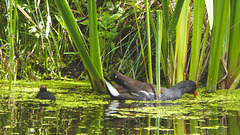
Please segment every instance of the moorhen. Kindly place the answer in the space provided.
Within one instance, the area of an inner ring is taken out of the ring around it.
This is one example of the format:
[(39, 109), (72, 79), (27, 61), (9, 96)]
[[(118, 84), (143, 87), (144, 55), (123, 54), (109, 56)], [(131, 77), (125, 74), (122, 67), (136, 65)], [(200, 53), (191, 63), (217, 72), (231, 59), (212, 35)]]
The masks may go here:
[(38, 93), (36, 98), (43, 99), (47, 99), (54, 100), (55, 102), (56, 99), (54, 95), (50, 92), (48, 92), (46, 86), (44, 86), (44, 85), (40, 87), (40, 91)]
[[(112, 84), (106, 81), (106, 85), (110, 95), (112, 99), (123, 100), (138, 100), (143, 101), (154, 100), (158, 99), (156, 94), (157, 90), (157, 86), (153, 84), (141, 82), (139, 81), (126, 76), (114, 70), (111, 71), (118, 77), (113, 81), (117, 83), (118, 84)], [(160, 98), (162, 101), (169, 100), (175, 100), (181, 98), (184, 93), (187, 93), (194, 94), (195, 98), (197, 96), (196, 89), (196, 83), (190, 80), (186, 80), (178, 83), (172, 87), (170, 89), (161, 87), (161, 91)]]

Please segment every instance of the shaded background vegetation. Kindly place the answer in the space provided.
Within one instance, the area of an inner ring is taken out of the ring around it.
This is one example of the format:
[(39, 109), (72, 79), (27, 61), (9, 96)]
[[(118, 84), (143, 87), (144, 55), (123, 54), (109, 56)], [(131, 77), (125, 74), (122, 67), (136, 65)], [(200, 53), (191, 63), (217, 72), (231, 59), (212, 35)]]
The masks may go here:
[[(35, 5), (34, 1), (29, 1), (25, 2), (19, 1), (19, 5), (31, 18), (36, 24), (35, 26), (26, 16), (18, 10), (18, 35), (14, 35), (18, 40), (17, 44), (15, 47), (15, 64), (14, 66), (16, 75), (19, 79), (28, 78), (42, 78), (51, 79), (55, 77), (60, 78), (60, 77), (77, 78), (83, 74), (80, 78), (84, 79), (86, 73), (80, 59), (76, 57), (75, 50), (71, 44), (73, 44), (65, 27), (62, 19), (58, 12), (54, 2), (49, 1), (49, 5), (51, 21), (50, 32), (46, 38), (47, 16), (48, 18), (47, 7), (47, 1), (41, 1)], [(129, 69), (135, 72), (136, 76), (144, 76), (141, 67), (142, 63), (140, 55), (140, 49), (138, 45), (136, 29), (133, 12), (130, 3), (117, 1), (109, 2), (104, 1), (97, 3), (99, 16), (98, 17), (99, 35), (104, 68), (107, 72), (111, 68), (115, 69), (120, 68), (127, 73)], [(2, 9), (1, 16), (2, 21), (1, 30), (1, 61), (0, 74), (2, 79), (8, 75), (8, 59), (9, 54), (8, 31), (8, 13), (5, 1), (1, 1), (1, 8)], [(73, 13), (87, 42), (88, 36), (88, 27), (87, 6), (86, 1), (69, 1)], [(140, 27), (144, 27), (144, 5), (141, 1), (138, 8), (139, 19), (142, 26)], [(145, 29), (141, 28), (144, 37), (144, 33)], [(146, 45), (146, 39), (142, 41)], [(156, 3), (155, 2), (156, 6), (161, 6)]]
[[(78, 78), (84, 71), (84, 69), (80, 59), (76, 57), (75, 50), (71, 44), (73, 44), (61, 18), (54, 2), (49, 2), (49, 5), (51, 21), (50, 32), (46, 39), (47, 16), (48, 17), (46, 1), (41, 1), (35, 5), (34, 1), (23, 2), (19, 0), (19, 6), (30, 15), (32, 19), (37, 25), (35, 25), (22, 13), (18, 9), (18, 35), (14, 35), (18, 40), (17, 44), (15, 47), (15, 65), (16, 75), (20, 78), (45, 78), (62, 77), (66, 76), (72, 78)], [(136, 35), (136, 29), (134, 19), (134, 15), (131, 8), (127, 3), (115, 2), (103, 2), (98, 3), (98, 14), (100, 42), (104, 66), (105, 69), (115, 68), (121, 65), (122, 69), (125, 70), (132, 66), (120, 61), (127, 49), (139, 51), (135, 47), (136, 42), (132, 39), (134, 32)], [(8, 38), (8, 13), (5, 1), (1, 1), (1, 6), (1, 17), (2, 21), (1, 30), (1, 78), (7, 77), (8, 72), (9, 47)], [(87, 6), (86, 1), (69, 1), (71, 7), (85, 38), (88, 39), (88, 27)], [(135, 59), (138, 53), (128, 52), (125, 54), (128, 58)], [(129, 57), (133, 55), (135, 57)]]
[[(9, 23), (11, 20), (9, 17), (9, 1), (0, 1), (0, 15), (2, 25), (0, 27), (0, 75), (1, 79), (6, 79), (9, 75), (10, 54), (11, 50), (9, 38), (13, 37), (15, 41), (14, 52), (13, 73), (13, 77), (20, 79), (66, 79), (70, 78), (79, 79), (88, 79), (87, 72), (84, 67), (81, 60), (77, 57), (76, 50), (73, 45), (72, 39), (67, 31), (65, 24), (53, 1), (23, 1), (19, 0), (17, 12), (14, 12), (15, 16), (16, 30), (13, 35), (9, 34)], [(144, 81), (146, 80), (146, 74), (138, 36), (133, 6), (131, 1), (97, 1), (97, 16), (99, 35), (99, 41), (104, 72), (104, 76), (109, 76), (109, 69), (117, 69), (129, 76)], [(174, 52), (177, 48), (176, 43), (176, 34), (170, 30), (171, 35), (163, 31), (163, 44), (168, 47), (162, 49), (165, 63), (166, 66), (162, 66), (161, 73), (162, 84), (170, 85), (174, 84), (176, 63)], [(198, 79), (193, 78), (196, 82), (200, 82), (204, 85), (206, 84), (208, 69), (208, 62), (210, 54), (210, 40), (211, 34), (207, 35), (209, 30), (207, 13), (205, 10), (201, 35), (202, 39), (200, 48), (202, 56), (202, 61)], [(89, 21), (86, 1), (82, 0), (73, 0), (68, 2), (84, 38), (83, 40), (87, 45), (89, 41)], [(193, 30), (193, 11), (194, 2), (190, 1), (189, 7), (187, 4), (188, 19), (187, 30), (186, 63), (184, 73), (184, 80), (189, 78), (189, 74), (190, 66)], [(145, 3), (142, 1), (136, 1), (135, 5), (138, 23), (145, 55), (147, 60), (147, 39), (145, 15)], [(221, 50), (222, 61), (220, 64), (217, 78), (220, 80), (226, 75), (225, 70), (228, 53), (228, 44), (219, 44), (225, 49)], [(159, 9), (165, 11), (162, 1), (149, 1), (153, 21), (156, 18), (155, 11)], [(176, 3), (173, 1), (167, 1), (168, 13), (163, 12), (163, 16), (167, 16), (173, 20)], [(153, 66), (155, 62), (155, 42), (154, 35), (151, 34)], [(230, 24), (238, 29), (240, 28), (234, 24), (239, 24), (238, 20)], [(226, 29), (232, 28), (228, 21)], [(167, 23), (164, 19), (164, 27), (167, 27)], [(237, 57), (235, 63), (239, 63)], [(225, 43), (230, 39), (226, 38)], [(87, 50), (90, 47), (86, 46)], [(239, 51), (239, 48), (234, 49)], [(218, 57), (215, 58), (218, 62)], [(218, 65), (214, 68), (218, 68)]]

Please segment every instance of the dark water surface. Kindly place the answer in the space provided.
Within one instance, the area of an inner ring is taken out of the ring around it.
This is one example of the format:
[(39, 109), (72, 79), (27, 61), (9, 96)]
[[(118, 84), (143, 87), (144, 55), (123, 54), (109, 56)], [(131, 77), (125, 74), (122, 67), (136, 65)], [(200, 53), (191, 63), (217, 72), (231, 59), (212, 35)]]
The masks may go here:
[[(198, 90), (198, 98), (194, 99), (191, 95), (185, 95), (181, 100), (164, 102), (140, 102), (126, 101), (125, 103), (117, 101), (111, 101), (109, 95), (101, 95), (91, 92), (90, 83), (52, 81), (36, 82), (30, 82), (19, 81), (13, 88), (11, 95), (8, 89), (8, 84), (5, 82), (0, 82), (0, 130), (0, 134), (17, 134), (21, 135), (30, 134), (54, 135), (57, 134), (103, 134), (112, 135), (127, 134), (131, 135), (176, 134), (197, 134), (216, 135), (220, 134), (225, 135), (236, 135), (240, 134), (240, 100), (238, 90), (230, 94), (225, 91), (227, 90), (222, 90), (214, 94), (205, 94), (203, 90)], [(49, 91), (51, 91), (57, 98), (56, 102), (46, 101), (42, 101), (34, 99), (41, 85), (46, 85)]]

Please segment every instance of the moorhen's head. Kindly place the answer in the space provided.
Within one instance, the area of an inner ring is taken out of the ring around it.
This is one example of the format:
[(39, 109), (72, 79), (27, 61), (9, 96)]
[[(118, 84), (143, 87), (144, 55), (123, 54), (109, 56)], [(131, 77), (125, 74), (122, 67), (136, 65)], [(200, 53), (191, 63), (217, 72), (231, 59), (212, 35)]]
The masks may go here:
[(47, 90), (46, 85), (45, 87), (43, 84), (40, 88), (40, 92), (48, 91)]
[(194, 81), (188, 80), (187, 80), (185, 85), (187, 86), (185, 86), (187, 91), (185, 92), (188, 93), (195, 95), (193, 96), (196, 97), (197, 96), (197, 92), (196, 89), (197, 91), (196, 83)]
[(181, 90), (182, 92), (182, 94), (187, 93), (193, 94), (196, 98), (197, 94), (196, 89), (196, 83), (195, 82), (190, 80), (185, 80), (187, 81), (183, 81), (178, 83), (171, 88), (172, 89)]
[(197, 92), (196, 89), (197, 91), (196, 83), (194, 81), (188, 80), (187, 82), (189, 85), (188, 86), (190, 90), (189, 90), (191, 95), (192, 94), (193, 94), (195, 98), (197, 96)]

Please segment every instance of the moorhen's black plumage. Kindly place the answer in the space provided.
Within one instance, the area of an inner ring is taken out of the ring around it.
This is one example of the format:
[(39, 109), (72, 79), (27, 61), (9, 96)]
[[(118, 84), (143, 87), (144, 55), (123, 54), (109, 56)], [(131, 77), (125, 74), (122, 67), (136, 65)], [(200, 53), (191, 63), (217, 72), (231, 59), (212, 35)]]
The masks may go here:
[[(156, 85), (142, 82), (139, 81), (126, 76), (114, 70), (111, 71), (118, 77), (114, 80), (117, 84), (112, 84), (106, 81), (107, 88), (110, 94), (113, 99), (122, 100), (141, 100), (143, 101), (154, 100), (158, 99), (156, 94), (157, 90), (157, 86)], [(181, 98), (184, 93), (187, 93), (194, 94), (195, 98), (197, 96), (196, 89), (196, 83), (190, 80), (186, 80), (188, 81), (183, 81), (178, 83), (172, 87), (170, 89), (161, 87), (161, 91), (160, 98), (162, 101), (169, 100), (175, 100)]]
[(44, 86), (44, 85), (40, 87), (40, 91), (38, 93), (36, 98), (43, 99), (47, 99), (56, 100), (55, 96), (50, 92), (48, 92), (46, 86)]

